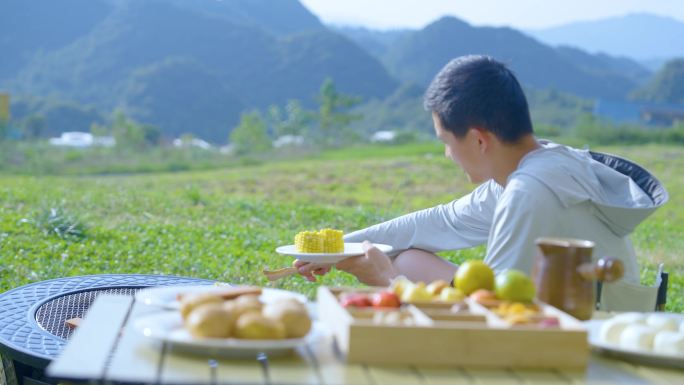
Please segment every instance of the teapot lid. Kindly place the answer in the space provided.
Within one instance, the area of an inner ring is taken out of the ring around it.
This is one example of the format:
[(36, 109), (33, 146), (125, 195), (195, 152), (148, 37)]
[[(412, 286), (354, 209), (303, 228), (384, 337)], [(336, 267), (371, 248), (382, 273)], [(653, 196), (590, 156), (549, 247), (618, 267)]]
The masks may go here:
[(578, 239), (571, 238), (549, 237), (540, 237), (535, 240), (535, 245), (542, 245), (562, 247), (571, 248), (593, 248), (595, 245), (594, 241)]

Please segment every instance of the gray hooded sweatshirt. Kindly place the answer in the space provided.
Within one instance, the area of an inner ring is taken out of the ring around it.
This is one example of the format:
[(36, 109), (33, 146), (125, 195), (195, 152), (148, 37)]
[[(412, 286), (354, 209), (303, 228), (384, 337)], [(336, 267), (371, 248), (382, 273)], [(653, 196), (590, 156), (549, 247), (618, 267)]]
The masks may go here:
[(635, 252), (628, 236), (637, 225), (668, 200), (667, 192), (657, 179), (636, 164), (610, 155), (575, 149), (548, 142), (541, 142), (542, 147), (529, 153), (522, 158), (516, 171), (510, 175), (504, 188), (492, 180), (481, 185), (468, 195), (448, 203), (411, 213), (346, 235), (345, 242), (368, 241), (393, 245), (393, 255), (412, 247), (433, 252), (460, 249), (487, 243), (486, 263), (497, 273), (514, 267), (530, 274), (537, 251), (534, 241), (539, 237), (560, 237), (584, 239), (595, 241), (594, 257), (611, 256), (622, 259), (625, 266), (624, 283), (639, 285), (639, 272)]

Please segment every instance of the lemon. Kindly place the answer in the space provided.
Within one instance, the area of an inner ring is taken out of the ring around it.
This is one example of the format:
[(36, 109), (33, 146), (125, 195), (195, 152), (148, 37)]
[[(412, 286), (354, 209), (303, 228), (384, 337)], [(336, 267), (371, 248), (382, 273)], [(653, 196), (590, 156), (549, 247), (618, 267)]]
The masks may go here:
[(455, 274), (454, 281), (454, 286), (460, 290), (466, 295), (469, 295), (473, 292), (479, 289), (493, 290), (494, 286), (494, 274), (490, 267), (486, 265), (483, 261), (477, 260), (468, 260), (461, 265)]

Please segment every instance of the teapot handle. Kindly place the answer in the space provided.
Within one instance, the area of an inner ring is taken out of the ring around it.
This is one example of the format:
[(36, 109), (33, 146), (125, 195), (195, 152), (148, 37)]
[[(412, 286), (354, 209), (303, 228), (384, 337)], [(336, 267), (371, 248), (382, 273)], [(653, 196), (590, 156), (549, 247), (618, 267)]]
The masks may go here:
[(620, 259), (612, 257), (602, 257), (595, 263), (585, 263), (580, 265), (577, 269), (578, 273), (586, 280), (594, 280), (605, 282), (613, 282), (623, 277), (624, 273), (624, 265)]

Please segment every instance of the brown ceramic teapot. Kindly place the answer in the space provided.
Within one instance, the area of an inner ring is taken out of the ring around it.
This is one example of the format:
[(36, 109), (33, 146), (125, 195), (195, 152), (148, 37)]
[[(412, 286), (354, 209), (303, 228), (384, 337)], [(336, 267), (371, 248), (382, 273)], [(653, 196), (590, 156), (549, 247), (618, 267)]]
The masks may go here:
[(594, 308), (596, 299), (595, 292), (596, 281), (610, 282), (620, 279), (624, 273), (624, 266), (619, 259), (608, 257), (601, 258), (595, 262), (591, 261), (594, 245), (592, 241), (567, 238), (539, 238), (535, 242), (539, 250), (535, 263), (533, 274), (537, 290), (538, 299), (562, 310), (581, 320), (590, 320)]

